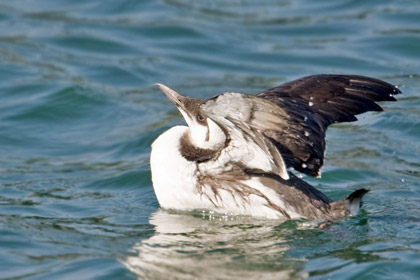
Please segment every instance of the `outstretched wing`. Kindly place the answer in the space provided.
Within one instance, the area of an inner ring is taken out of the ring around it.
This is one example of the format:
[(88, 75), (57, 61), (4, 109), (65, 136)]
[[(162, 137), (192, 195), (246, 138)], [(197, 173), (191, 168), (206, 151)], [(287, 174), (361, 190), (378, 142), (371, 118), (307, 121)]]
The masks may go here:
[(357, 120), (355, 115), (370, 111), (382, 111), (381, 107), (374, 102), (381, 101), (396, 101), (393, 95), (401, 93), (399, 89), (392, 85), (380, 80), (363, 76), (349, 75), (315, 75), (302, 78), (259, 93), (257, 97), (277, 105), (278, 111), (272, 112), (257, 107), (251, 118), (251, 125), (260, 130), (273, 141), (283, 157), (287, 167), (292, 167), (297, 170), (312, 176), (319, 176), (323, 163), (325, 147), (325, 131), (330, 124), (338, 122), (349, 122)]

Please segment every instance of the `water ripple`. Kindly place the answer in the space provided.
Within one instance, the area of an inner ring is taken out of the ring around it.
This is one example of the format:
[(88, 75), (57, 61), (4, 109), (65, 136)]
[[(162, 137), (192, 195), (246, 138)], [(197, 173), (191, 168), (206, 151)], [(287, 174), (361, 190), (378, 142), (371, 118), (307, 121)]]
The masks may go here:
[[(418, 275), (420, 203), (419, 199), (420, 117), (419, 108), (420, 66), (420, 5), (414, 0), (385, 2), (352, 0), (335, 1), (241, 0), (194, 1), (190, 0), (132, 1), (17, 0), (0, 3), (0, 279), (108, 278), (117, 279), (198, 279), (271, 279), (414, 278)], [(205, 213), (176, 213), (160, 210), (152, 188), (148, 158), (152, 141), (166, 129), (182, 122), (178, 112), (154, 86), (156, 82), (165, 83), (189, 96), (207, 98), (226, 91), (254, 93), (301, 76), (318, 73), (349, 73), (373, 76), (397, 85), (404, 91), (398, 102), (383, 104), (384, 112), (361, 115), (359, 122), (334, 126), (328, 130), (326, 161), (322, 179), (304, 178), (332, 197), (338, 199), (361, 187), (370, 188), (361, 214), (343, 221), (319, 225), (302, 221), (280, 222)]]

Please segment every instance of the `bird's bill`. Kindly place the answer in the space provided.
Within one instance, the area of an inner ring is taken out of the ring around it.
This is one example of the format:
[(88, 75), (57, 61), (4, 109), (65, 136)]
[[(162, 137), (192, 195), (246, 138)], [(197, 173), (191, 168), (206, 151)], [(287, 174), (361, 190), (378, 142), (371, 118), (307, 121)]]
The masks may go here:
[(174, 103), (177, 107), (182, 109), (185, 111), (186, 111), (185, 104), (188, 98), (181, 95), (179, 93), (172, 89), (162, 84), (158, 83), (156, 85), (167, 97), (170, 101)]
[(190, 115), (189, 111), (186, 106), (186, 104), (190, 98), (186, 97), (183, 96), (174, 90), (162, 84), (158, 83), (156, 85), (167, 97), (171, 102), (175, 104), (175, 105), (182, 115), (189, 126), (193, 123), (193, 119)]

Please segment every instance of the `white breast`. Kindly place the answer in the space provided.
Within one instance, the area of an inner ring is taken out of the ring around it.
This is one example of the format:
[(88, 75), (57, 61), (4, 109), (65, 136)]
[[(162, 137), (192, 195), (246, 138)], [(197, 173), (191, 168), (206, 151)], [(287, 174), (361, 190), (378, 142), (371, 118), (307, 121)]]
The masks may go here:
[(179, 149), (180, 138), (188, 131), (188, 127), (182, 126), (175, 126), (162, 134), (153, 142), (150, 161), (151, 167), (153, 187), (160, 205), (164, 208), (170, 208), (182, 210), (188, 210), (211, 207), (201, 200), (196, 187), (197, 183), (196, 178), (197, 167), (195, 162), (188, 161), (180, 154)]

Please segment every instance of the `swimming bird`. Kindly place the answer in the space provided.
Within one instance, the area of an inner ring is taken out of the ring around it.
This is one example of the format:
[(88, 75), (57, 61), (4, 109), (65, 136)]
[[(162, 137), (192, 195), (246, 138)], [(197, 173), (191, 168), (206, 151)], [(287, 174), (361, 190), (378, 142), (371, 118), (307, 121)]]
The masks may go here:
[(150, 161), (154, 191), (161, 207), (187, 211), (191, 210), (202, 209), (223, 213), (279, 219), (332, 220), (358, 214), (362, 197), (367, 193), (367, 189), (356, 190), (343, 200), (333, 201), (324, 194), (297, 176), (290, 169), (315, 177), (320, 177), (326, 148), (325, 135), (328, 126), (334, 123), (357, 121), (355, 115), (370, 111), (383, 111), (376, 101), (396, 101), (394, 95), (401, 93), (397, 87), (378, 79), (355, 75), (332, 75), (324, 74), (304, 77), (264, 91), (255, 95), (232, 92), (223, 93), (207, 100), (197, 99), (183, 96), (174, 90), (162, 84), (156, 84), (159, 88), (177, 108), (188, 126), (175, 126), (163, 133), (153, 142)]

